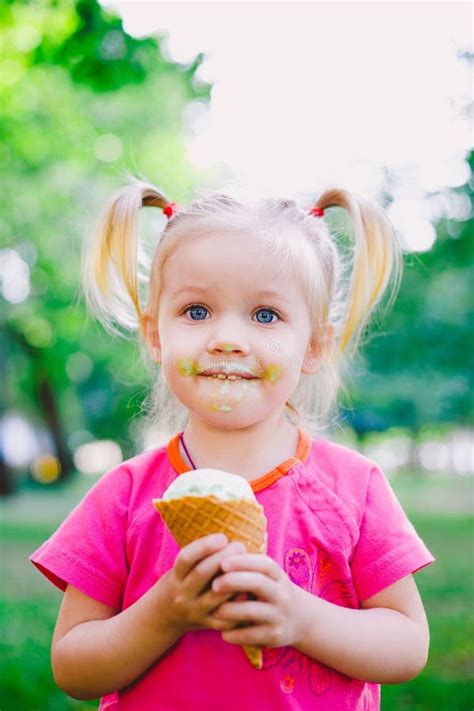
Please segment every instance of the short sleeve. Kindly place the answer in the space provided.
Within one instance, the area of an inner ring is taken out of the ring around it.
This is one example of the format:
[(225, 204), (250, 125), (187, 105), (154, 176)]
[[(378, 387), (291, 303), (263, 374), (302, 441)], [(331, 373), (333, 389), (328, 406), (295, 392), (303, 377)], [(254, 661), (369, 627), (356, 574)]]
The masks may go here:
[(359, 601), (363, 601), (408, 575), (431, 563), (435, 560), (409, 520), (386, 477), (378, 467), (373, 467), (369, 477), (365, 507), (360, 527), (360, 535), (351, 562), (351, 568), (354, 585)]
[(131, 490), (131, 476), (126, 467), (122, 466), (104, 475), (91, 489), (52, 535), (30, 556), (30, 560), (51, 582), (64, 591), (67, 584), (71, 584), (85, 594), (102, 603), (120, 610), (128, 571), (126, 552), (127, 513)]

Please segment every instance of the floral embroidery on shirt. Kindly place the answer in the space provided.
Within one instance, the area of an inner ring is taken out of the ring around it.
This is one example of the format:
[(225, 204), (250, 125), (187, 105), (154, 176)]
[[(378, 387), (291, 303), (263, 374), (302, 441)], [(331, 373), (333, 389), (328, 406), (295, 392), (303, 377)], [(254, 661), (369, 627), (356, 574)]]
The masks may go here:
[[(333, 558), (323, 549), (317, 549), (316, 554), (312, 551), (312, 556), (304, 549), (300, 547), (292, 547), (286, 550), (284, 561), (284, 569), (291, 581), (305, 590), (333, 603), (345, 606), (350, 606), (350, 601), (354, 594), (352, 588), (350, 579), (346, 579), (338, 577), (339, 572)], [(280, 687), (283, 693), (291, 694), (295, 689), (299, 679), (306, 678), (309, 685), (314, 695), (320, 696), (328, 692), (334, 671), (325, 665), (299, 652), (291, 647), (263, 648), (263, 668), (281, 667), (282, 675), (280, 681)]]
[(295, 681), (293, 677), (289, 675), (285, 675), (287, 676), (283, 677), (280, 683), (280, 687), (284, 693), (289, 694), (293, 692)]
[(313, 574), (313, 565), (309, 555), (303, 548), (291, 548), (286, 551), (284, 568), (286, 573), (293, 582), (307, 591), (312, 590)]
[(324, 550), (320, 550), (318, 553), (317, 583), (317, 587), (320, 589), (326, 582), (334, 576), (334, 562), (330, 555)]

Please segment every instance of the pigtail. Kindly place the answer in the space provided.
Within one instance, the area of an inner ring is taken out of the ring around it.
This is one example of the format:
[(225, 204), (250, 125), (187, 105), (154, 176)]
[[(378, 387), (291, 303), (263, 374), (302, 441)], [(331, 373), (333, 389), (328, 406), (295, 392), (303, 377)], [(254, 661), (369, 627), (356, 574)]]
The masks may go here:
[(153, 185), (135, 179), (132, 184), (125, 186), (109, 200), (100, 216), (95, 232), (85, 250), (83, 257), (83, 286), (87, 304), (90, 309), (106, 328), (114, 333), (119, 333), (117, 325), (129, 330), (135, 330), (141, 326), (142, 316), (138, 290), (138, 234), (139, 212), (142, 207), (149, 206), (162, 208), (170, 217), (174, 203), (170, 203), (161, 191)]
[(388, 303), (389, 307), (396, 296), (402, 276), (402, 254), (395, 231), (384, 211), (376, 205), (344, 190), (334, 189), (324, 193), (318, 201), (317, 206), (321, 209), (338, 206), (346, 209), (353, 220), (355, 244), (350, 282), (347, 297), (347, 305), (339, 340), (339, 352), (344, 352), (351, 343), (350, 352), (354, 351), (370, 315), (392, 281), (391, 296)]

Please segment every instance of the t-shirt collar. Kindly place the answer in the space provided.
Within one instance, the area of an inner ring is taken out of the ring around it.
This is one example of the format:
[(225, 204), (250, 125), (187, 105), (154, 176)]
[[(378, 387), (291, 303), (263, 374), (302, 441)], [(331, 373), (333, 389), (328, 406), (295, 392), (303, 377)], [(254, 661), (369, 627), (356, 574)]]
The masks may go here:
[[(293, 467), (298, 464), (306, 462), (310, 454), (312, 442), (310, 434), (302, 428), (298, 428), (298, 437), (297, 450), (295, 455), (287, 459), (275, 468), (254, 480), (249, 482), (254, 492), (258, 492), (266, 488), (283, 476)], [(167, 446), (167, 455), (171, 466), (175, 469), (178, 474), (184, 473), (193, 470), (182, 458), (179, 447), (179, 437), (183, 433), (179, 432), (170, 440)]]

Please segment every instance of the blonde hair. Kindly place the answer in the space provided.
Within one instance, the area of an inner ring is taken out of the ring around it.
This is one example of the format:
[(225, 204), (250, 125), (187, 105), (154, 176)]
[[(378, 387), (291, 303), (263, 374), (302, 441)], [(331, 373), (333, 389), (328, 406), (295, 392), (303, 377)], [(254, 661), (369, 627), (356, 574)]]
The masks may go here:
[[(177, 247), (196, 236), (214, 232), (227, 233), (243, 231), (261, 241), (264, 253), (270, 252), (278, 258), (280, 264), (289, 266), (302, 285), (314, 333), (322, 338), (328, 323), (333, 327), (334, 339), (325, 336), (325, 346), (314, 374), (302, 374), (294, 394), (286, 404), (286, 414), (289, 420), (315, 434), (322, 431), (335, 411), (338, 393), (344, 386), (342, 374), (345, 356), (348, 360), (354, 355), (370, 316), (385, 294), (391, 295), (387, 307), (392, 304), (399, 287), (402, 273), (402, 254), (395, 232), (384, 211), (377, 205), (346, 190), (334, 188), (324, 191), (313, 206), (325, 211), (337, 207), (346, 210), (352, 223), (352, 235), (355, 246), (348, 259), (330, 232), (326, 220), (315, 216), (292, 200), (248, 195), (240, 189), (203, 192), (185, 207), (180, 208), (168, 222), (159, 238), (150, 268), (140, 257), (138, 221), (140, 208), (145, 206), (168, 207), (171, 203), (161, 190), (151, 184), (135, 179), (114, 196), (105, 207), (93, 238), (84, 250), (83, 285), (88, 306), (105, 327), (115, 333), (139, 331), (145, 346), (145, 321), (148, 315), (157, 322), (164, 264)], [(169, 390), (160, 367), (148, 406), (150, 420), (159, 419), (161, 428), (171, 434), (184, 427), (187, 421), (188, 412)], [(139, 283), (149, 286), (147, 294), (141, 299)]]

